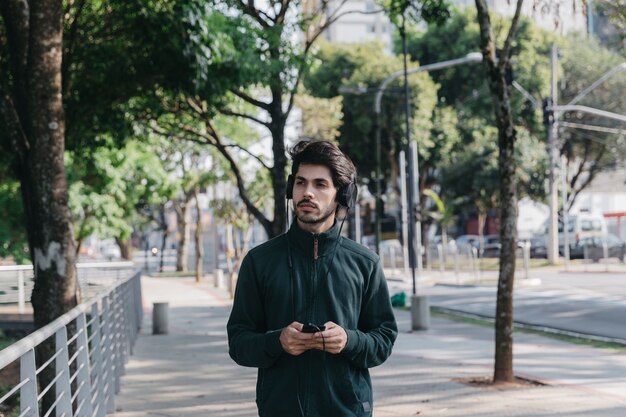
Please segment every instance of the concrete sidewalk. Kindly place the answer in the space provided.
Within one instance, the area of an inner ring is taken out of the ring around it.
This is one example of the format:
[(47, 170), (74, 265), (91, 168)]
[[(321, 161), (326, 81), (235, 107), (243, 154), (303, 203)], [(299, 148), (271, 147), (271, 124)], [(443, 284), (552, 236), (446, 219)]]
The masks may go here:
[[(385, 364), (372, 370), (375, 395), (375, 416), (453, 416), (458, 417), (499, 416), (565, 416), (626, 417), (626, 355), (614, 351), (573, 345), (535, 335), (515, 334), (515, 368), (517, 375), (546, 383), (546, 386), (499, 390), (465, 385), (458, 379), (490, 377), (493, 366), (493, 329), (433, 317), (431, 331), (410, 333), (409, 313), (396, 309), (400, 331), (392, 356)], [(162, 416), (182, 417), (191, 416), (242, 417), (256, 416), (255, 391), (256, 370), (237, 366), (228, 356), (225, 326), (230, 309), (228, 294), (207, 283), (195, 284), (191, 278), (142, 278), (146, 314), (142, 331), (122, 382), (122, 390), (116, 401), (117, 417)], [(151, 303), (162, 301), (170, 302), (170, 334), (157, 336), (151, 335)]]

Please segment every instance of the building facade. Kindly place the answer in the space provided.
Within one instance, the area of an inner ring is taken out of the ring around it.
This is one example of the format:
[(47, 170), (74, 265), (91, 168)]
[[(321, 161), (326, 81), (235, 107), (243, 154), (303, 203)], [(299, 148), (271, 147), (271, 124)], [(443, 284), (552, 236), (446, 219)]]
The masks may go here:
[[(337, 7), (342, 8), (339, 12), (342, 16), (329, 27), (324, 33), (325, 39), (330, 42), (352, 43), (374, 41), (382, 42), (386, 50), (391, 52), (393, 40), (394, 27), (378, 3), (373, 0), (331, 0), (327, 16), (331, 16), (337, 12)], [(532, 19), (540, 28), (562, 35), (576, 31), (587, 31), (587, 8), (584, 0), (538, 0), (524, 2), (522, 8), (522, 15)], [(494, 0), (487, 0), (490, 10), (504, 16), (513, 16), (516, 6), (516, 1)], [(460, 8), (467, 7), (475, 7), (475, 0), (451, 0), (452, 4)], [(319, 0), (310, 0), (305, 3), (305, 7), (311, 8), (315, 6)]]

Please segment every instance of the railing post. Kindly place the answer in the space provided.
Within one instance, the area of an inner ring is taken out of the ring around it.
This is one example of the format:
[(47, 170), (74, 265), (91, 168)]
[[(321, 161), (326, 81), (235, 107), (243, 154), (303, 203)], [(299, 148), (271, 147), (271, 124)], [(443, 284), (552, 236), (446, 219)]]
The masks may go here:
[(93, 410), (91, 402), (91, 380), (89, 372), (90, 368), (88, 338), (88, 330), (86, 322), (86, 315), (83, 311), (76, 319), (77, 327), (77, 331), (81, 332), (77, 338), (76, 342), (77, 352), (77, 374), (76, 378), (77, 382), (77, 402), (76, 415), (79, 416), (91, 417), (93, 414)]
[(122, 371), (125, 375), (125, 364), (128, 363), (129, 358), (133, 351), (131, 340), (132, 340), (132, 322), (130, 300), (130, 283), (126, 282), (121, 289), (122, 292), (121, 297), (122, 310), (124, 318), (123, 331), (122, 335), (123, 341), (123, 353), (122, 364), (123, 362)]
[(136, 326), (138, 332), (141, 327), (143, 316), (143, 303), (141, 287), (141, 273), (137, 273), (133, 279), (134, 283), (135, 292), (136, 314), (137, 312), (136, 319)]
[(95, 410), (94, 417), (106, 417), (105, 390), (104, 370), (102, 360), (103, 341), (100, 315), (97, 302), (92, 305), (92, 322), (91, 326), (92, 336), (92, 350), (91, 348), (93, 362), (91, 370), (91, 376), (96, 387), (96, 391), (92, 403), (93, 410)]
[(20, 389), (20, 415), (27, 417), (38, 417), (39, 413), (37, 395), (36, 366), (34, 349), (31, 349), (20, 358), (20, 379), (23, 381), (27, 381)]
[(114, 315), (113, 340), (113, 346), (115, 353), (115, 371), (114, 375), (115, 381), (115, 394), (119, 393), (121, 388), (121, 376), (123, 373), (123, 355), (122, 324), (123, 320), (121, 296), (120, 292), (121, 288), (119, 286), (112, 292), (113, 300), (112, 302)]
[(133, 319), (132, 315), (131, 300), (131, 283), (127, 282), (124, 286), (123, 295), (124, 317), (124, 335), (125, 341), (124, 358), (123, 363), (126, 364), (133, 353), (132, 338)]
[(67, 337), (67, 329), (64, 325), (55, 333), (56, 351), (59, 352), (55, 360), (55, 371), (58, 377), (55, 386), (55, 393), (57, 403), (55, 409), (57, 417), (73, 417), (72, 409), (69, 360)]
[(104, 388), (104, 399), (106, 406), (105, 408), (107, 413), (113, 413), (115, 410), (114, 400), (115, 390), (115, 351), (113, 343), (113, 319), (112, 308), (109, 304), (109, 299), (111, 295), (102, 298), (103, 304), (103, 320), (102, 324), (103, 336), (103, 370), (104, 370), (102, 383)]

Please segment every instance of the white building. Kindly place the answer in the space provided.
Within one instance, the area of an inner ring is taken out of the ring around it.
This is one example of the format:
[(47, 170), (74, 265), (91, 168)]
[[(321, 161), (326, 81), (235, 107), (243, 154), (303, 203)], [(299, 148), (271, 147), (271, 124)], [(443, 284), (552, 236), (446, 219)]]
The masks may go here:
[[(523, 2), (521, 13), (522, 15), (530, 18), (540, 27), (546, 30), (562, 35), (575, 31), (587, 31), (586, 5), (584, 0), (548, 0), (528, 1)], [(487, 0), (488, 7), (494, 12), (504, 16), (513, 16), (515, 12), (517, 1), (491, 0)], [(459, 7), (469, 6), (475, 7), (475, 0), (452, 0), (452, 3)]]
[(527, 197), (524, 197), (518, 201), (518, 214), (517, 225), (518, 239), (523, 240), (531, 239), (534, 236), (542, 231), (544, 225), (547, 221), (549, 217), (549, 208), (546, 204), (534, 201)]
[[(336, 11), (336, 7), (341, 6), (340, 14), (346, 14), (330, 25), (323, 35), (330, 42), (356, 43), (360, 42), (379, 41), (383, 43), (387, 51), (391, 52), (394, 31), (394, 27), (379, 5), (372, 0), (331, 0), (328, 15), (332, 15)], [(583, 0), (539, 0), (538, 2), (532, 1), (524, 1), (522, 8), (522, 15), (529, 17), (540, 27), (562, 36), (573, 31), (587, 31), (586, 7)], [(488, 0), (488, 6), (493, 12), (506, 16), (511, 16), (515, 13), (516, 1)], [(451, 0), (452, 4), (458, 7), (475, 7), (475, 0)], [(308, 0), (306, 7), (312, 7), (320, 0)]]
[(331, 16), (336, 12), (336, 8), (341, 4), (341, 9), (338, 13), (344, 15), (326, 29), (323, 35), (327, 41), (331, 42), (354, 43), (377, 41), (382, 42), (387, 51), (391, 53), (394, 28), (386, 14), (382, 10), (381, 6), (373, 0), (355, 0), (339, 1), (335, 0), (330, 3), (328, 15)]

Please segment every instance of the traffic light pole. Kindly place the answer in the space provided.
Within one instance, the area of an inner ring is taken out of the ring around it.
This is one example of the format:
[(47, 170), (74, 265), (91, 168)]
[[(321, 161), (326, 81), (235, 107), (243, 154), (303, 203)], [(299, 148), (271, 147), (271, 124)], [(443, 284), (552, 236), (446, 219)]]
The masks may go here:
[(558, 193), (556, 175), (557, 145), (556, 147), (558, 131), (557, 117), (554, 113), (553, 107), (557, 105), (557, 76), (556, 72), (557, 58), (557, 47), (553, 44), (551, 50), (551, 92), (550, 97), (544, 105), (544, 120), (547, 126), (548, 134), (549, 174), (549, 220), (547, 254), (549, 263), (554, 265), (559, 258), (558, 245)]

